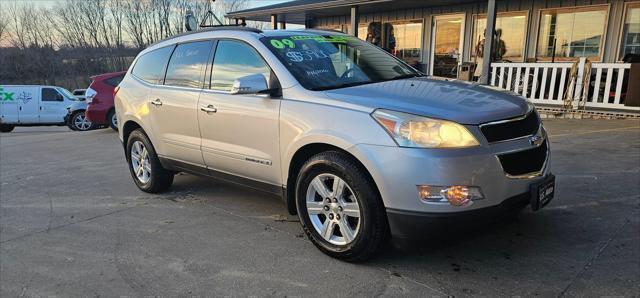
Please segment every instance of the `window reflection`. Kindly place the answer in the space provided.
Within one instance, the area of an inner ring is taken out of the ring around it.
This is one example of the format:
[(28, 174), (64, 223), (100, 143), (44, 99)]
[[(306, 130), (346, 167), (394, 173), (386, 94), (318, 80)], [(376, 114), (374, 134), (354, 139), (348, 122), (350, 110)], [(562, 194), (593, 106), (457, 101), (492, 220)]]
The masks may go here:
[(547, 10), (542, 12), (541, 16), (538, 43), (537, 55), (541, 58), (546, 58), (555, 57), (560, 59), (567, 58), (587, 57), (596, 60), (600, 60), (601, 56), (601, 46), (605, 29), (607, 16), (607, 6), (598, 6), (596, 7), (575, 8), (558, 10)]
[(416, 68), (421, 60), (422, 28), (422, 20), (413, 20), (415, 21), (392, 22), (384, 24), (384, 37), (383, 48), (390, 52), (390, 53)]
[(270, 68), (253, 48), (241, 42), (225, 40), (219, 42), (216, 51), (212, 71), (211, 90), (230, 91), (235, 80), (242, 77), (254, 74), (263, 74), (268, 82), (270, 74)]
[(623, 59), (626, 55), (631, 54), (635, 54), (640, 55), (640, 3), (629, 3), (627, 8), (625, 20), (623, 29), (622, 40), (621, 53), (620, 58)]
[(212, 41), (202, 41), (183, 44), (179, 44), (172, 55), (168, 66), (164, 85), (198, 88), (202, 87), (204, 69), (207, 62), (212, 45)]
[[(496, 33), (494, 47), (494, 61), (500, 61), (505, 60), (522, 62), (524, 59), (524, 43), (526, 34), (527, 16), (527, 12), (516, 12), (514, 13), (502, 13), (497, 15), (495, 28)], [(484, 44), (486, 25), (486, 15), (475, 17), (474, 25), (473, 42), (474, 47), (471, 52), (472, 57), (482, 57), (484, 49)]]
[(149, 52), (139, 57), (132, 71), (133, 75), (151, 84), (162, 84), (165, 72), (165, 67), (174, 48), (174, 46), (172, 45)]

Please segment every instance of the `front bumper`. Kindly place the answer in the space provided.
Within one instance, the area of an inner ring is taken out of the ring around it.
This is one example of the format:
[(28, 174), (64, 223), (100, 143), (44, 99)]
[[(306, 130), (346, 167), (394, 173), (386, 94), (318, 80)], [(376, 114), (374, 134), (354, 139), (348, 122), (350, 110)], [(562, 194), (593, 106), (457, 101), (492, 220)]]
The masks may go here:
[[(549, 152), (547, 151), (546, 161), (537, 174), (524, 177), (514, 178), (506, 174), (497, 155), (535, 148), (527, 139), (523, 139), (464, 149), (427, 149), (361, 144), (354, 146), (351, 152), (361, 160), (375, 181), (386, 208), (392, 231), (397, 235), (408, 229), (419, 229), (430, 222), (448, 218), (456, 220), (477, 218), (478, 214), (484, 214), (490, 217), (513, 207), (522, 207), (529, 203), (530, 185), (540, 181), (549, 175)], [(448, 186), (452, 185), (475, 186), (481, 188), (484, 199), (474, 201), (464, 207), (453, 206), (447, 203), (428, 203), (421, 200), (418, 195), (416, 185)], [(544, 141), (548, 149), (548, 141), (545, 137)]]
[(441, 229), (462, 228), (477, 225), (477, 224), (499, 218), (508, 214), (514, 213), (528, 205), (530, 201), (530, 193), (527, 192), (507, 199), (496, 205), (479, 209), (469, 210), (458, 212), (416, 212), (403, 210), (387, 209), (386, 212), (392, 235), (398, 238), (411, 238), (418, 237), (425, 234), (425, 232), (443, 230)]

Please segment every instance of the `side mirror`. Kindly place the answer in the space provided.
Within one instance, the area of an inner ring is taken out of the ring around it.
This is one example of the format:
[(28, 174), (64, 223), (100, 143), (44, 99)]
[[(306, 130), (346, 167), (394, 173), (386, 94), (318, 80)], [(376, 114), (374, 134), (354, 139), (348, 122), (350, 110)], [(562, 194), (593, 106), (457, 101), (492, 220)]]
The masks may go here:
[(269, 89), (267, 82), (265, 78), (262, 74), (254, 74), (242, 77), (235, 80), (231, 89), (230, 94), (249, 94), (268, 93)]

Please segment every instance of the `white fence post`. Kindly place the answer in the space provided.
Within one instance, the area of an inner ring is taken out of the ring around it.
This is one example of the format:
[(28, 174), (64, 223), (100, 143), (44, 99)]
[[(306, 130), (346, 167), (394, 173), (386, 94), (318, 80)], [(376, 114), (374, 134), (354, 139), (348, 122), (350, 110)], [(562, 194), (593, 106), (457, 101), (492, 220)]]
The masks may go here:
[(573, 100), (574, 104), (572, 104), (573, 109), (577, 109), (578, 108), (578, 104), (580, 100), (583, 89), (584, 74), (585, 68), (586, 59), (585, 57), (581, 57), (578, 64), (577, 75), (575, 79), (576, 81), (574, 85), (575, 86)]
[[(586, 72), (586, 59), (582, 58), (578, 61), (576, 76), (572, 76), (571, 70), (575, 63), (571, 62), (541, 63), (521, 63), (499, 62), (491, 63), (491, 70), (490, 85), (508, 90), (512, 90), (521, 94), (535, 104), (541, 104), (557, 106), (563, 106), (565, 97), (573, 101), (572, 106), (577, 109), (580, 99), (584, 100), (580, 106), (588, 108), (609, 108), (640, 112), (640, 107), (625, 106), (623, 101), (624, 95), (624, 80), (628, 78), (628, 71), (631, 67), (631, 63), (592, 63), (591, 72), (595, 77), (594, 79), (586, 78), (590, 74)], [(586, 88), (585, 84), (593, 84), (594, 88)], [(590, 96), (587, 92), (593, 92)]]

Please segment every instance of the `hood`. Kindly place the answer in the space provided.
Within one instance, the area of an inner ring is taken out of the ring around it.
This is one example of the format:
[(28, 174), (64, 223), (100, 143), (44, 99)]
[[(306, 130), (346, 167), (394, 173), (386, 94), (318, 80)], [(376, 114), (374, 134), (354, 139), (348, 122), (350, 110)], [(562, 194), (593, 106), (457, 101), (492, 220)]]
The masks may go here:
[(432, 78), (412, 78), (410, 79), (396, 80), (351, 87), (325, 91), (326, 95), (334, 99), (375, 109), (379, 108), (415, 114), (435, 118), (453, 121), (463, 124), (477, 125), (486, 122), (516, 117), (525, 114), (528, 109), (528, 103), (522, 98), (503, 91), (487, 88), (482, 85), (459, 81), (450, 81)]
[(68, 106), (67, 105), (67, 109), (72, 112), (78, 110), (86, 110), (87, 108), (87, 103), (84, 101), (75, 101)]

